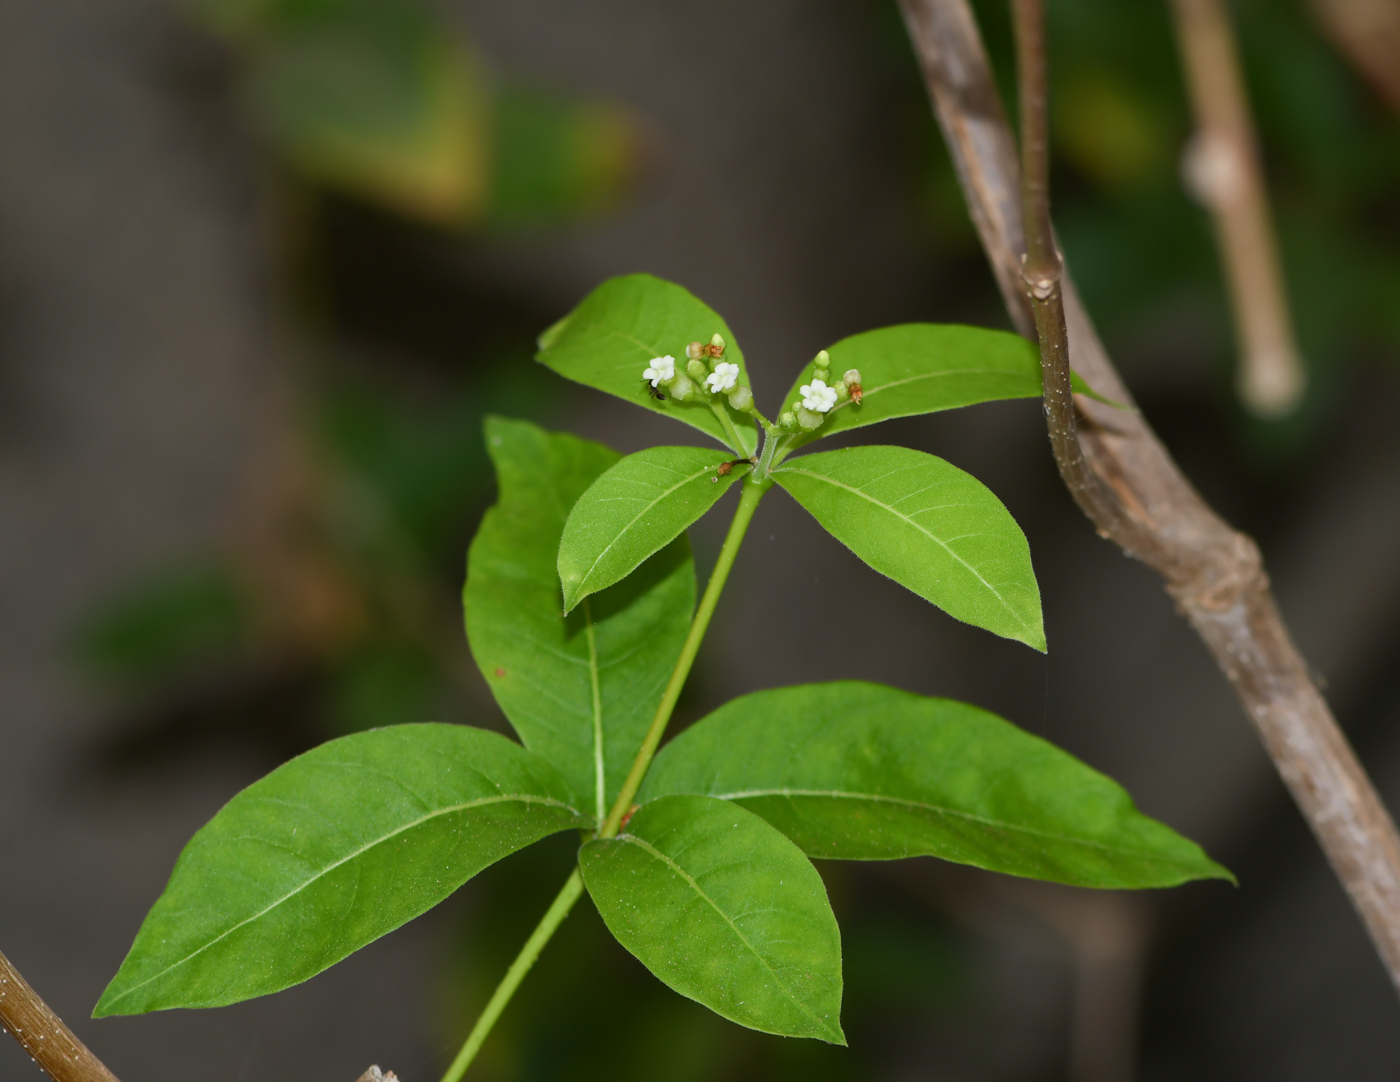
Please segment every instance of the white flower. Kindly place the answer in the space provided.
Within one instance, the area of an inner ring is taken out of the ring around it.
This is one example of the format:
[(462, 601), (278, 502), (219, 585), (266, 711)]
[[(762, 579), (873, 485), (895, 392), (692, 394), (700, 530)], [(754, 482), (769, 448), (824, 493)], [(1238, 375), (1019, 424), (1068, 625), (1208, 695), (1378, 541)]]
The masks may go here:
[(806, 409), (821, 413), (829, 411), (837, 402), (837, 393), (835, 389), (828, 386), (822, 379), (813, 379), (810, 384), (804, 385), (799, 388), (802, 399), (802, 404)]
[(644, 370), (643, 379), (650, 380), (652, 387), (657, 387), (659, 383), (671, 381), (675, 375), (675, 361), (672, 355), (653, 358), (649, 363), (649, 366)]
[(731, 391), (736, 385), (740, 369), (736, 363), (720, 362), (705, 380), (706, 387), (713, 392), (721, 393)]

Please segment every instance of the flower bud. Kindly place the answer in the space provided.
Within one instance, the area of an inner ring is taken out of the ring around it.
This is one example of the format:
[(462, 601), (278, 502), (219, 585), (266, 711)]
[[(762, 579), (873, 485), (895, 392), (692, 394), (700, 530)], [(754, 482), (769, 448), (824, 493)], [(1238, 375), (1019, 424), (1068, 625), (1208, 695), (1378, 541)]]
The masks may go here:
[(739, 385), (728, 394), (728, 401), (731, 407), (740, 412), (747, 413), (752, 411), (754, 407), (753, 395), (749, 387)]
[(796, 420), (793, 413), (785, 411), (778, 417), (778, 426), (789, 430), (796, 425)]
[(698, 341), (693, 341), (687, 345), (685, 352), (687, 357), (692, 360), (697, 360), (702, 356), (703, 348), (702, 344)]
[(723, 337), (717, 332), (712, 335), (710, 343), (711, 347), (717, 352), (722, 353), (726, 347), (726, 343)]
[(818, 369), (825, 369), (829, 368), (830, 362), (829, 351), (823, 350), (816, 355), (815, 364)]
[(846, 370), (842, 381), (849, 385), (853, 383), (857, 384), (861, 382), (861, 374), (857, 369)]
[(832, 386), (836, 393), (838, 402), (846, 400), (849, 396), (849, 391), (845, 381), (838, 381)]
[[(703, 361), (697, 358), (693, 358), (686, 364), (686, 371), (692, 379), (699, 381), (703, 381), (710, 372)], [(698, 343), (692, 343), (692, 345), (698, 346)]]
[(696, 392), (696, 386), (685, 373), (678, 372), (668, 386), (672, 397), (677, 401), (685, 401), (695, 396)]
[(824, 420), (824, 414), (804, 408), (799, 408), (796, 412), (799, 425), (806, 431), (813, 431), (820, 427)]

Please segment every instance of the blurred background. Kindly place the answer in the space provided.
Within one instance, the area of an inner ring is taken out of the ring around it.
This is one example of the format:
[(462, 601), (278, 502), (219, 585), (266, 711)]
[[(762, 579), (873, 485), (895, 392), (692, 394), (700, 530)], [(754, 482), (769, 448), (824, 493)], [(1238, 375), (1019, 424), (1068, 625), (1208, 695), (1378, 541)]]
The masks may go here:
[[(503, 861), (436, 910), (297, 989), (224, 1010), (87, 1021), (185, 840), (239, 788), (312, 744), (359, 728), (428, 719), (505, 727), (466, 650), (458, 601), (467, 543), (494, 491), (479, 421), (493, 411), (598, 438), (625, 452), (694, 434), (548, 374), (532, 361), (533, 339), (606, 275), (643, 270), (679, 281), (724, 314), (740, 340), (765, 410), (814, 351), (848, 334), (899, 321), (1009, 325), (970, 226), (893, 0), (201, 0), (7, 0), (0, 21), (0, 949), (126, 1082), (352, 1079), (374, 1061), (410, 1082), (436, 1079), (570, 863), (566, 837)], [(684, 724), (738, 693), (781, 684), (853, 676), (973, 701), (1062, 746), (1124, 782), (1144, 810), (1200, 841), (1241, 879), (1134, 896), (1042, 887), (935, 862), (822, 866), (845, 938), (847, 1050), (742, 1031), (664, 988), (614, 943), (585, 902), (550, 947), (472, 1070), (484, 1082), (607, 1079), (1059, 1080), (1392, 1079), (1400, 1067), (1400, 1007), (1354, 916), (1218, 672), (1150, 573), (1098, 539), (1058, 483), (1035, 401), (890, 423), (867, 437), (937, 452), (990, 484), (1027, 531), (1045, 599), (1048, 657), (959, 624), (875, 575), (780, 496), (762, 506), (677, 718)], [(1166, 6), (1061, 0), (1050, 3), (1056, 217), (1070, 264), (1128, 384), (1188, 475), (1222, 514), (1260, 540), (1287, 620), (1392, 809), (1400, 803), (1400, 115), (1327, 18), (1344, 0), (1239, 0), (1233, 6), (1309, 388), (1301, 408), (1279, 421), (1254, 420), (1235, 401), (1232, 325), (1208, 217), (1187, 195), (1178, 166), (1192, 126)], [(1005, 4), (976, 4), (1004, 89), (1011, 85)], [(718, 549), (723, 511), (692, 531), (703, 574)], [(37, 1079), (37, 1068), (0, 1041), (0, 1078)], [(789, 619), (785, 642), (750, 632)]]

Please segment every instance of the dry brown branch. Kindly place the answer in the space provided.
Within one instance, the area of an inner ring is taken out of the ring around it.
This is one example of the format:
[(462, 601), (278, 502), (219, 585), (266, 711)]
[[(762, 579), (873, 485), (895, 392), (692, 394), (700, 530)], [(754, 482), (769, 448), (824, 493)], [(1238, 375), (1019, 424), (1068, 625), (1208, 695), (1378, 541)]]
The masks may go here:
[[(1084, 418), (1078, 441), (1091, 472), (1117, 497), (1118, 513), (1102, 520), (1086, 507), (1098, 530), (1164, 575), (1168, 590), (1231, 681), (1263, 743), (1360, 914), (1395, 984), (1400, 988), (1400, 837), (1299, 655), (1276, 608), (1256, 544), (1218, 518), (1186, 480), (1141, 415), (1080, 398)], [(900, 0), (972, 216), (1014, 322), (1023, 333), (1033, 337), (1035, 325), (1020, 271), (1024, 244), (1015, 146), (967, 0)], [(1121, 403), (1132, 400), (1103, 348), (1067, 274), (1061, 285), (1069, 351), (1073, 366), (1098, 392)]]
[(1342, 53), (1393, 109), (1400, 113), (1400, 0), (1311, 0), (1311, 6), (1327, 34)]
[(1197, 127), (1183, 158), (1183, 175), (1190, 190), (1211, 212), (1230, 293), (1240, 357), (1238, 389), (1245, 406), (1260, 416), (1281, 416), (1296, 407), (1304, 390), (1305, 376), (1294, 335), (1246, 93), (1242, 81), (1232, 29), (1222, 0), (1172, 0), (1171, 5)]
[(115, 1077), (67, 1027), (14, 968), (4, 954), (0, 952), (0, 1025), (12, 1035), (43, 1070), (57, 1082), (118, 1082)]

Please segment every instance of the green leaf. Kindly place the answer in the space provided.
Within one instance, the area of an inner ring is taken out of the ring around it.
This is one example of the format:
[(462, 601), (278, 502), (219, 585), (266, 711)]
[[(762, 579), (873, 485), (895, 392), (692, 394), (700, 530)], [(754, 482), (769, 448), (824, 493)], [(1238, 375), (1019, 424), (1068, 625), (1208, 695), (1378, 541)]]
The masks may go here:
[(623, 458), (598, 478), (575, 503), (565, 524), (558, 554), (558, 574), (563, 585), (565, 612), (572, 611), (580, 600), (625, 578), (645, 559), (672, 541), (711, 507), (735, 480), (748, 471), (748, 463), (736, 464), (722, 477), (718, 470), (733, 457), (722, 451), (690, 447), (655, 447)]
[(1038, 588), (1024, 534), (996, 495), (969, 474), (934, 456), (905, 448), (886, 446), (864, 446), (798, 457), (774, 471), (774, 478), (833, 535), (869, 565), (959, 619), (1045, 652), (1045, 641)]
[(180, 1007), (213, 1007), (271, 993), (306, 980), (440, 902), (481, 869), (548, 834), (594, 822), (574, 807), (568, 783), (547, 762), (497, 734), (462, 726), (422, 724), (391, 727), (334, 740), (292, 760), (237, 795), (185, 846), (166, 889), (143, 923), (130, 952), (93, 1012), (98, 1017)]
[[(851, 336), (829, 347), (831, 381), (840, 380), (849, 369), (860, 371), (863, 395), (860, 406), (848, 399), (833, 407), (822, 427), (812, 434), (800, 434), (794, 446), (838, 432), (898, 417), (926, 414), (989, 401), (1041, 397), (1042, 381), (1039, 355), (1035, 344), (1013, 333), (963, 325), (918, 323), (890, 326)], [(816, 373), (814, 361), (806, 366), (784, 399), (782, 409), (788, 409)], [(1073, 389), (1104, 402), (1077, 374), (1072, 374)]]
[(752, 457), (758, 443), (754, 419), (731, 409), (722, 396), (701, 395), (685, 402), (655, 400), (643, 387), (642, 372), (655, 356), (674, 356), (677, 372), (685, 369), (687, 345), (693, 341), (709, 342), (713, 333), (720, 333), (728, 344), (724, 359), (741, 367), (740, 384), (749, 385), (742, 354), (729, 328), (720, 316), (682, 287), (645, 274), (633, 274), (608, 280), (592, 291), (574, 311), (540, 335), (538, 360), (561, 375), (684, 422), (731, 447), (730, 437), (708, 403), (718, 402), (742, 439), (742, 457)]
[(881, 860), (926, 855), (1015, 875), (1098, 888), (1164, 887), (1199, 878), (1233, 878), (1192, 842), (1138, 812), (1120, 785), (1052, 745), (979, 708), (947, 699), (927, 698), (886, 686), (852, 681), (769, 690), (734, 699), (675, 738), (656, 757), (638, 798), (646, 801), (675, 794), (701, 794), (735, 801), (765, 818), (814, 858)]
[(698, 796), (671, 796), (643, 805), (617, 838), (587, 842), (579, 855), (585, 883), (606, 924), (620, 942), (669, 987), (741, 1025), (778, 1035), (808, 1037), (845, 1045), (839, 1019), (842, 988), (840, 934), (820, 876), (799, 849), (760, 818), (731, 803)]
[(648, 560), (626, 580), (590, 598), (565, 618), (556, 566), (561, 535), (572, 504), (620, 457), (601, 445), (520, 422), (491, 417), (486, 424), (487, 445), (499, 476), (499, 502), (487, 512), (470, 549), (464, 599), (467, 631), (472, 653), (501, 707), (526, 746), (544, 756), (564, 774), (588, 809), (601, 819), (620, 787), (655, 711), (688, 632), (695, 601), (695, 577), (687, 541), (680, 537)]

